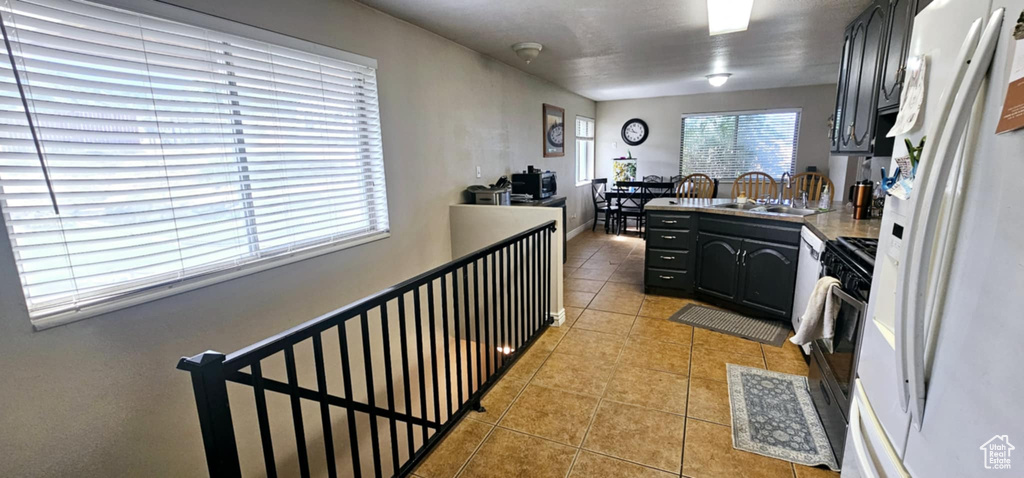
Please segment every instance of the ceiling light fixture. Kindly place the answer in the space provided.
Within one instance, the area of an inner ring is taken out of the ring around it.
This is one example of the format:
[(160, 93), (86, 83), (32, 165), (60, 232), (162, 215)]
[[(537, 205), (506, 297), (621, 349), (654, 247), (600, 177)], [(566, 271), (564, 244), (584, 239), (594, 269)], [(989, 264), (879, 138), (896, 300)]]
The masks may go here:
[(543, 48), (542, 44), (534, 42), (522, 42), (512, 45), (512, 48), (520, 59), (524, 60), (528, 64), (537, 57)]
[(747, 30), (752, 10), (753, 0), (707, 0), (708, 17), (710, 34), (711, 36)]
[(706, 76), (710, 85), (714, 87), (720, 87), (724, 85), (732, 75), (731, 73), (719, 73), (717, 74), (712, 74)]

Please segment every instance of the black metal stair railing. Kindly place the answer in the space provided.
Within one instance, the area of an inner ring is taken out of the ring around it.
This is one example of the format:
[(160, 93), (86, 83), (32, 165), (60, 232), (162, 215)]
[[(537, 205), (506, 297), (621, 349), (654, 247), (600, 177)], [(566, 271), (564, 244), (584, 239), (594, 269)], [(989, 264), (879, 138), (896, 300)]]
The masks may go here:
[[(482, 410), (480, 399), (551, 322), (551, 237), (556, 225), (551, 220), (320, 317), (228, 355), (210, 351), (180, 360), (177, 367), (191, 374), (209, 473), (215, 477), (235, 477), (247, 472), (273, 477), (279, 475), (376, 476), (408, 476), (463, 415), (472, 410)], [(303, 404), (318, 409), (318, 420), (303, 414)]]

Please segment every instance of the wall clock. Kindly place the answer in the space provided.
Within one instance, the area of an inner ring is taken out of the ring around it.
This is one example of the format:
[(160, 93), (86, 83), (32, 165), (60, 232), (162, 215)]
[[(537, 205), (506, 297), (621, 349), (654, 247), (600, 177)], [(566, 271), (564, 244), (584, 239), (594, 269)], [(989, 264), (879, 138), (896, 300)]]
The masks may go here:
[(648, 125), (642, 120), (638, 118), (634, 118), (625, 122), (622, 128), (621, 133), (622, 138), (625, 143), (631, 146), (636, 146), (641, 144), (647, 139), (649, 132)]

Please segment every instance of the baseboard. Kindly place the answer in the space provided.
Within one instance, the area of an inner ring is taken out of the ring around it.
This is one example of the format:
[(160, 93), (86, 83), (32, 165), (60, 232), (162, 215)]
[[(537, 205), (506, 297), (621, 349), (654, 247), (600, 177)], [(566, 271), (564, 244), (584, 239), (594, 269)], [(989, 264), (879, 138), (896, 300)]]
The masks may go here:
[(592, 228), (593, 220), (591, 220), (586, 222), (580, 226), (574, 229), (567, 234), (566, 239), (567, 241), (573, 238), (586, 230)]
[(565, 322), (566, 316), (565, 310), (564, 308), (556, 313), (550, 313), (553, 320), (551, 326), (561, 326)]

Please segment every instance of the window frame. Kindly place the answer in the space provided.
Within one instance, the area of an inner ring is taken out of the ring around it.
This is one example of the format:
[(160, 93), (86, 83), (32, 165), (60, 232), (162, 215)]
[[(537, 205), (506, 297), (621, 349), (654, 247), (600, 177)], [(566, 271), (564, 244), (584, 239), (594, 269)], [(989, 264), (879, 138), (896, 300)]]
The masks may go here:
[[(29, 319), (35, 331), (39, 331), (116, 311), (294, 263), (385, 239), (391, 236), (390, 218), (387, 227), (375, 232), (301, 249), (256, 260), (232, 267), (194, 275), (176, 282), (140, 288), (122, 295), (98, 299), (73, 309), (32, 317), (28, 311), (28, 301), (23, 290), (19, 292)], [(379, 71), (375, 59), (269, 30), (160, 2), (135, 2), (115, 0), (88, 0), (93, 3), (130, 12), (246, 38), (308, 53), (356, 64)], [(383, 208), (391, 217), (390, 198), (385, 194)], [(16, 258), (12, 257), (9, 263), (13, 273), (18, 274)], [(385, 162), (382, 167), (386, 179), (388, 169)], [(378, 119), (380, 116), (380, 102), (378, 93)], [(6, 214), (0, 223), (6, 227)]]
[[(685, 142), (685, 120), (688, 118), (700, 117), (733, 116), (737, 117), (745, 115), (768, 114), (796, 113), (797, 119), (794, 131), (794, 136), (793, 157), (789, 172), (792, 176), (796, 172), (799, 152), (800, 130), (802, 123), (802, 108), (798, 107), (785, 107), (783, 108), (772, 108), (752, 110), (722, 111), (694, 113), (685, 113), (681, 115), (680, 122), (680, 140), (678, 166), (679, 164), (679, 174), (684, 175), (688, 174), (683, 169), (683, 154)], [(733, 177), (731, 178), (716, 178), (723, 182), (733, 182), (737, 178)], [(694, 171), (696, 173), (708, 174), (706, 172)]]
[[(596, 120), (592, 118), (581, 115), (575, 115), (575, 122), (585, 121), (590, 122), (593, 129), (594, 135), (590, 137), (575, 136), (576, 143), (575, 144), (576, 149), (574, 163), (575, 168), (574, 175), (576, 176), (574, 184), (578, 187), (590, 184), (593, 180), (595, 175), (596, 147)], [(580, 164), (579, 141), (589, 141), (588, 155), (586, 168), (587, 178), (579, 178)], [(578, 124), (574, 124), (575, 127), (574, 132), (578, 132)]]

